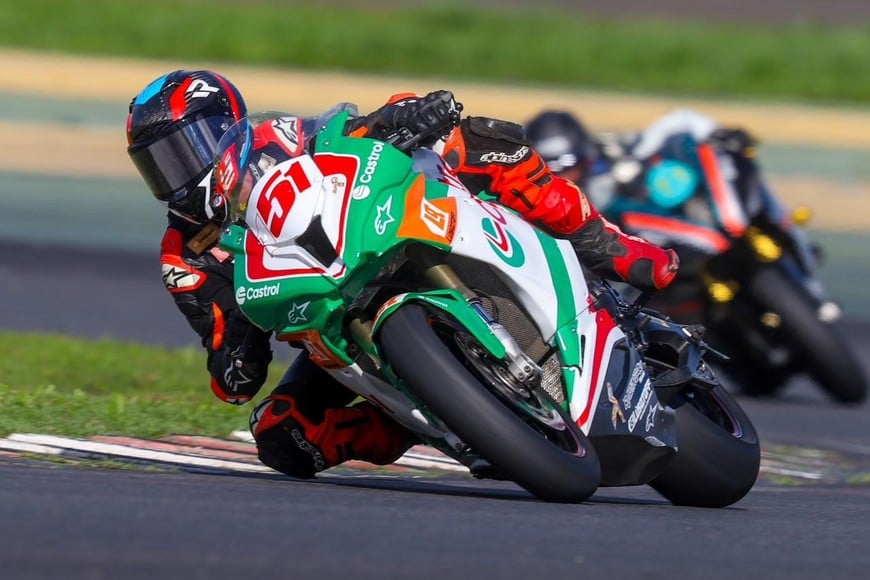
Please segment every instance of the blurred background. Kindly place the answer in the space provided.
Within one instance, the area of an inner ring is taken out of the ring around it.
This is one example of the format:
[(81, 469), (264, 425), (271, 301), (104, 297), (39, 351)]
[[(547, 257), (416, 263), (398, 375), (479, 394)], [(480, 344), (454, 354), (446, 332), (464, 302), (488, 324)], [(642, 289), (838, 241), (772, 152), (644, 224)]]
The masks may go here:
[[(808, 233), (827, 250), (822, 277), (851, 319), (870, 320), (870, 295), (863, 287), (870, 274), (870, 74), (870, 4), (862, 0), (779, 0), (706, 3), (683, 0), (585, 0), (426, 2), (320, 0), (316, 3), (269, 0), (245, 3), (222, 1), (0, 0), (0, 239), (7, 249), (1, 261), (0, 327), (41, 329), (188, 344), (195, 339), (161, 287), (157, 251), (166, 219), (126, 156), (124, 128), (128, 103), (151, 79), (176, 68), (214, 68), (232, 80), (246, 96), (250, 110), (277, 109), (312, 115), (340, 101), (355, 101), (363, 112), (377, 108), (392, 92), (452, 89), (468, 114), (500, 117), (522, 123), (542, 109), (559, 107), (576, 113), (592, 131), (639, 129), (673, 108), (692, 108), (728, 124), (746, 127), (761, 139), (760, 159), (778, 196), (791, 208), (804, 203), (814, 210)], [(18, 275), (38, 262), (71, 277), (102, 272), (111, 283), (100, 292), (57, 301), (58, 278)], [(123, 311), (107, 312), (100, 303), (119, 293), (129, 296), (129, 307), (154, 314), (152, 321), (125, 322)]]

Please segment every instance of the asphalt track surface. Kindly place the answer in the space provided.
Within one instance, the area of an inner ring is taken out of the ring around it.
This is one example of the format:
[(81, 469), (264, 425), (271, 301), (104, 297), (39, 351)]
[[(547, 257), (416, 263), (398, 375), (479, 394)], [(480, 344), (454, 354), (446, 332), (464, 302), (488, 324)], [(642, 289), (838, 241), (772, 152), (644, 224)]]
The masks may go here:
[(436, 578), (512, 579), (555, 578), (767, 578), (864, 578), (870, 561), (866, 546), (869, 488), (757, 488), (734, 508), (719, 510), (680, 508), (669, 505), (644, 488), (605, 490), (581, 506), (542, 504), (504, 485), (445, 481), (323, 478), (314, 482), (293, 482), (276, 477), (124, 472), (44, 465), (33, 462), (0, 461), (0, 509), (3, 537), (0, 550), (3, 577), (17, 580), (55, 578), (78, 579), (347, 578), (371, 579)]

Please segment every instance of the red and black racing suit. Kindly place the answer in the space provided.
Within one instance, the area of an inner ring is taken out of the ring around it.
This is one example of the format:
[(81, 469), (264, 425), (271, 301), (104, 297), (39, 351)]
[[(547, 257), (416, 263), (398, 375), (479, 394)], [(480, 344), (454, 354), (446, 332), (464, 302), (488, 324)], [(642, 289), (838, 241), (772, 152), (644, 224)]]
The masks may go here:
[[(520, 125), (481, 117), (467, 117), (448, 135), (442, 155), (472, 192), (486, 191), (498, 197), (500, 202), (557, 235), (570, 238), (583, 264), (604, 277), (617, 277), (639, 287), (660, 288), (668, 284), (676, 272), (675, 255), (636, 237), (628, 237), (600, 216), (577, 186), (554, 175), (523, 137)], [(251, 428), (262, 463), (294, 477), (312, 477), (315, 473), (354, 458), (378, 464), (392, 463), (416, 441), (414, 436), (367, 402), (347, 406), (357, 397), (314, 364), (304, 352), (296, 358), (273, 392), (259, 403), (251, 415)], [(246, 321), (234, 299), (231, 258), (207, 238), (212, 226), (196, 226), (170, 215), (170, 223), (163, 240), (161, 255), (164, 283), (206, 348), (213, 392), (224, 401), (238, 405), (250, 400), (264, 383), (271, 358), (270, 336)], [(358, 136), (377, 136), (378, 113), (350, 121), (346, 133)], [(385, 107), (394, 106), (394, 98)]]

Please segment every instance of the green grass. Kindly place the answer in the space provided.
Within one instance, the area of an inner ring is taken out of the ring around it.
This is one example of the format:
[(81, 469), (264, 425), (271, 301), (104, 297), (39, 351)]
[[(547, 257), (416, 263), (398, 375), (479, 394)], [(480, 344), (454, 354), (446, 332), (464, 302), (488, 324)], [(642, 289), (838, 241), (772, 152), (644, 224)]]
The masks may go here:
[(868, 104), (870, 93), (870, 23), (831, 27), (803, 23), (777, 26), (602, 20), (571, 12), (538, 9), (486, 9), (435, 2), (419, 8), (348, 5), (339, 9), (333, 1), (324, 8), (302, 2), (267, 0), (240, 2), (197, 0), (29, 0), (0, 0), (0, 45), (69, 52), (332, 69), (503, 82), (729, 97), (769, 98)]
[[(58, 335), (0, 332), (0, 434), (5, 436), (13, 432), (33, 432), (71, 436), (84, 436), (96, 434), (119, 434), (148, 437), (179, 433), (227, 437), (233, 430), (246, 428), (252, 405), (234, 406), (222, 402), (211, 393), (208, 374), (205, 368), (205, 351), (199, 348), (169, 349), (132, 343), (104, 340), (82, 340)], [(267, 395), (283, 372), (284, 368), (273, 368), (260, 396)]]

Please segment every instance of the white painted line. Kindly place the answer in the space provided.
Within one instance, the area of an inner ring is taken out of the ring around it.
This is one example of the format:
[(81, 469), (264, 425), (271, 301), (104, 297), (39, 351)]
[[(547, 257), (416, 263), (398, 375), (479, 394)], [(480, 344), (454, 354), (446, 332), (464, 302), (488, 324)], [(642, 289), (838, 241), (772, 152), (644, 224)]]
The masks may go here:
[[(29, 453), (61, 456), (72, 453), (80, 456), (84, 454), (119, 457), (180, 465), (214, 468), (248, 472), (275, 473), (271, 468), (261, 464), (209, 458), (195, 455), (143, 449), (124, 445), (103, 443), (87, 440), (47, 435), (14, 433), (5, 439), (0, 439), (0, 449)], [(468, 469), (449, 457), (409, 451), (394, 463), (398, 465), (424, 469), (435, 469), (464, 472)]]
[(13, 441), (6, 439), (0, 439), (0, 449), (10, 451), (15, 451), (27, 453), (31, 453), (49, 455), (62, 455), (64, 450), (60, 448), (18, 441)]
[(6, 441), (44, 446), (44, 447), (65, 449), (107, 455), (154, 461), (171, 464), (265, 473), (276, 473), (272, 469), (260, 464), (206, 458), (199, 456), (148, 450), (114, 444), (101, 443), (85, 440), (45, 435), (15, 433), (10, 435)]
[(253, 443), (254, 439), (250, 431), (246, 430), (236, 430), (231, 433), (231, 437), (245, 442)]
[(451, 461), (434, 460), (429, 456), (409, 456), (407, 453), (394, 462), (395, 464), (410, 467), (414, 467), (432, 469), (467, 472), (468, 470), (464, 465)]
[(808, 479), (823, 479), (823, 474), (802, 471), (766, 466), (762, 466), (760, 471), (778, 475), (783, 475)]
[(408, 451), (396, 461), (397, 464), (410, 466), (427, 467), (457, 471), (469, 471), (466, 467), (449, 457), (445, 456), (438, 456), (422, 453), (412, 451)]

